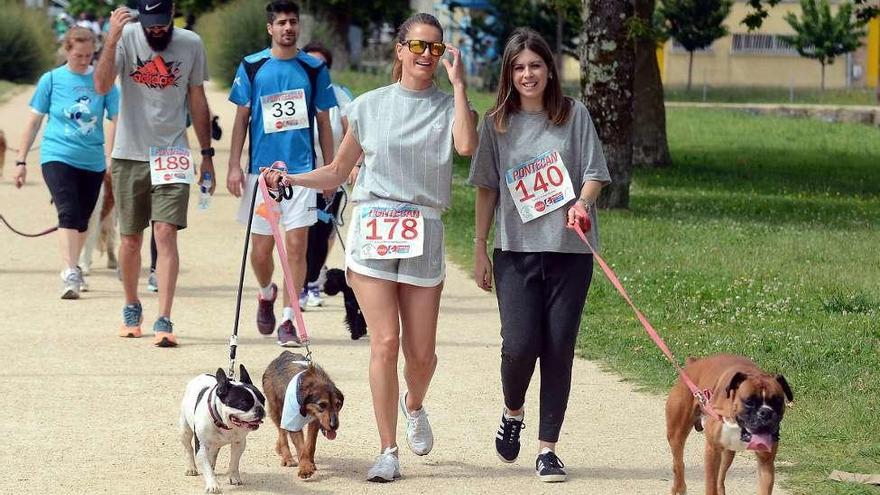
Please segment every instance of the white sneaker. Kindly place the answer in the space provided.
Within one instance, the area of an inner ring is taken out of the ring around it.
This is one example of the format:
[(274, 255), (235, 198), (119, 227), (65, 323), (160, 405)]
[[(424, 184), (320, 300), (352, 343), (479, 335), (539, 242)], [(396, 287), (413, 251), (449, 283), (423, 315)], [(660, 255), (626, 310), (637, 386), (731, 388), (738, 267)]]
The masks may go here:
[(399, 460), (397, 455), (398, 449), (396, 446), (391, 448), (387, 448), (378, 456), (374, 465), (368, 472), (367, 480), (373, 482), (390, 482), (401, 477), (399, 466)]
[(424, 405), (418, 411), (410, 412), (406, 405), (406, 393), (401, 395), (399, 403), (404, 416), (407, 422), (406, 433), (407, 442), (410, 449), (414, 454), (421, 456), (427, 455), (433, 449), (433, 434)]
[(158, 292), (158, 284), (157, 279), (156, 272), (151, 270), (147, 283), (147, 290), (151, 292)]
[(320, 291), (317, 285), (309, 284), (307, 289), (306, 306), (311, 307), (320, 307), (324, 305), (324, 300), (320, 296)]
[(80, 289), (81, 292), (89, 292), (89, 286), (85, 280), (83, 276), (87, 273), (83, 271), (81, 267), (77, 266), (77, 273), (79, 281)]
[(61, 299), (66, 299), (70, 300), (75, 299), (79, 299), (80, 295), (80, 282), (81, 278), (77, 270), (73, 269), (68, 269), (61, 273), (62, 284)]

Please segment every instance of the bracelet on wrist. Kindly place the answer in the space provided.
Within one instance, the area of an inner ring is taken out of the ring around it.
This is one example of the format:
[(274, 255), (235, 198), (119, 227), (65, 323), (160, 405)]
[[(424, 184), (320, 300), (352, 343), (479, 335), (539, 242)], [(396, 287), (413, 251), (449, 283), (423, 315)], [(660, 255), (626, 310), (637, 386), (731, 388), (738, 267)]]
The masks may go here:
[(473, 240), (474, 243), (487, 243), (487, 239), (482, 237), (474, 237)]

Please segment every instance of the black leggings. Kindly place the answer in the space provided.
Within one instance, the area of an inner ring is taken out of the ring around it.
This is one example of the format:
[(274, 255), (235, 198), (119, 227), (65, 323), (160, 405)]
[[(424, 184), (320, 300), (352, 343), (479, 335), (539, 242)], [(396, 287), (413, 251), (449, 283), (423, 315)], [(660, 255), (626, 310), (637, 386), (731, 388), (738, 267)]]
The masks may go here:
[(539, 441), (557, 442), (564, 418), (570, 391), (573, 358), (581, 317), (592, 275), (593, 262), (591, 254), (545, 253), (527, 253), (494, 250), (494, 276), (501, 320), (502, 349), (501, 354), (501, 375), (505, 406), (512, 411), (522, 408), (536, 362), (540, 358), (540, 408)]
[[(307, 268), (306, 283), (317, 283), (322, 268), (326, 262), (329, 250), (329, 241), (334, 232), (334, 225), (332, 220), (326, 222), (319, 220), (309, 228), (308, 236), (307, 255)], [(338, 191), (335, 196), (333, 203), (327, 211), (335, 217), (337, 215), (343, 195), (343, 191)], [(317, 208), (322, 211), (327, 207), (322, 193), (319, 192), (317, 196)]]
[(71, 229), (81, 232), (87, 232), (89, 220), (96, 204), (105, 172), (96, 172), (82, 169), (57, 161), (50, 161), (42, 164), (41, 168), (44, 180), (50, 192), (58, 214), (58, 223), (60, 228)]

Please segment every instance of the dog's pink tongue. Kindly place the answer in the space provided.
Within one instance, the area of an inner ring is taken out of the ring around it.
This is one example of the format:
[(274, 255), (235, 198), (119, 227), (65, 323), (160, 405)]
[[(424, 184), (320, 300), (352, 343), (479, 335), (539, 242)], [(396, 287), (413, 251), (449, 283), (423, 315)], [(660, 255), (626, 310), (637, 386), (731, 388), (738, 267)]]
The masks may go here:
[(747, 447), (749, 450), (769, 452), (772, 448), (774, 442), (769, 434), (752, 434), (752, 436)]
[(337, 434), (337, 432), (335, 431), (329, 430), (331, 431), (326, 431), (325, 434), (326, 438), (330, 440), (334, 440), (336, 438)]

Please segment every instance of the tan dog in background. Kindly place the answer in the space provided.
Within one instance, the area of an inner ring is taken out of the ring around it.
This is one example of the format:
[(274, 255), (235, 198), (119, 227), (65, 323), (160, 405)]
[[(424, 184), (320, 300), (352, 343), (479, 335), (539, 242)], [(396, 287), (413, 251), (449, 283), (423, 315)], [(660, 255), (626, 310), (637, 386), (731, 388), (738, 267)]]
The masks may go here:
[(705, 432), (705, 494), (710, 495), (725, 494), (725, 477), (737, 451), (754, 450), (758, 460), (758, 494), (771, 495), (773, 487), (780, 423), (783, 417), (786, 403), (793, 400), (792, 391), (783, 375), (772, 375), (763, 371), (753, 362), (745, 357), (720, 354), (699, 359), (689, 358), (684, 370), (700, 390), (709, 392), (709, 403), (723, 417), (722, 421), (703, 415), (697, 399), (680, 379), (671, 391), (666, 404), (667, 436), (672, 452), (674, 477), (672, 495), (682, 495), (686, 493), (683, 458), (685, 442), (692, 429)]
[(0, 129), (0, 179), (2, 179), (3, 175), (4, 168), (7, 149), (8, 148), (7, 143), (4, 132)]

